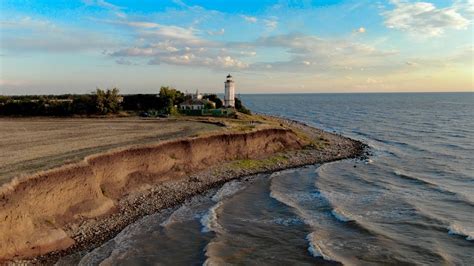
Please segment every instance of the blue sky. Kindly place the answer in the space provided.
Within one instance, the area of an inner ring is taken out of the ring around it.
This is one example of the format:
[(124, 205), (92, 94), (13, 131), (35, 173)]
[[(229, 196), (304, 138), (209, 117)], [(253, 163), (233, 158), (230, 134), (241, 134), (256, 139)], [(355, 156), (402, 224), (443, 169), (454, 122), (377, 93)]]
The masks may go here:
[(86, 93), (98, 87), (107, 88), (117, 86), (123, 93), (154, 93), (163, 85), (171, 85), (181, 90), (221, 92), (226, 73), (232, 73), (236, 79), (238, 93), (348, 92), (438, 91), (473, 91), (473, 30), (474, 0), (436, 1), (383, 1), (315, 0), (207, 1), (203, 0), (137, 1), (113, 0), (53, 1), (0, 0), (0, 94)]

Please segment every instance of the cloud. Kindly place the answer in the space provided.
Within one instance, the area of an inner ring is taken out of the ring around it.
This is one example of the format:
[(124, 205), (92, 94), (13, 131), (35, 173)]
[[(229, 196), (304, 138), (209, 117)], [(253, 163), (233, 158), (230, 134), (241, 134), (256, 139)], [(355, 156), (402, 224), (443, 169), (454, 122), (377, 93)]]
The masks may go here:
[[(121, 21), (113, 24), (131, 26), (135, 31), (139, 46), (123, 48), (107, 54), (112, 57), (119, 57), (122, 62), (128, 57), (136, 57), (148, 59), (148, 65), (165, 64), (188, 66), (205, 67), (218, 69), (222, 68), (227, 69), (243, 69), (248, 67), (248, 64), (230, 54), (233, 54), (225, 49), (225, 43), (220, 43), (207, 40), (201, 37), (201, 31), (191, 28), (187, 28), (171, 25), (163, 25), (155, 23), (149, 25), (141, 23), (125, 21)], [(224, 29), (207, 33), (213, 35), (217, 35), (224, 34)]]
[(191, 66), (208, 67), (218, 69), (245, 69), (249, 65), (241, 61), (230, 56), (219, 56), (213, 57), (202, 55), (190, 53), (185, 53), (187, 54), (172, 56), (163, 56), (154, 58), (149, 61), (149, 64), (152, 65), (164, 63), (176, 65)]
[[(278, 24), (277, 18), (273, 17), (269, 17), (271, 18), (263, 19), (262, 20), (263, 24), (266, 28), (267, 30), (271, 31), (277, 28)], [(250, 23), (256, 23), (260, 20), (255, 17), (243, 15), (240, 16), (247, 22)]]
[(249, 16), (244, 15), (240, 16), (247, 22), (251, 23), (255, 23), (259, 20), (255, 17)]
[(352, 71), (363, 68), (370, 67), (375, 68), (386, 64), (386, 59), (394, 55), (398, 54), (398, 51), (388, 50), (379, 50), (369, 45), (346, 40), (334, 39), (326, 39), (316, 36), (297, 33), (286, 34), (263, 37), (252, 43), (243, 44), (248, 47), (251, 46), (267, 48), (284, 49), (287, 55), (289, 55), (289, 60), (284, 61), (266, 62), (259, 62), (250, 66), (256, 70), (268, 70), (268, 65), (271, 65), (271, 71), (317, 71), (321, 72), (340, 71)]
[(98, 50), (113, 47), (118, 43), (111, 40), (109, 36), (81, 29), (73, 28), (64, 28), (47, 20), (41, 20), (29, 17), (22, 18), (0, 22), (2, 29), (14, 29), (14, 31), (7, 31), (0, 33), (0, 40), (3, 48), (10, 51), (23, 52), (62, 52), (77, 51)]
[(224, 35), (225, 33), (225, 31), (223, 27), (222, 29), (221, 29), (217, 31), (207, 31), (208, 35), (214, 36), (219, 35)]
[(90, 6), (96, 6), (101, 7), (106, 9), (115, 10), (119, 10), (123, 8), (119, 6), (118, 6), (104, 0), (83, 0), (82, 2), (87, 5)]
[(104, 0), (83, 0), (82, 2), (87, 5), (90, 6), (96, 6), (101, 7), (106, 9), (115, 10), (119, 10), (123, 8), (119, 6), (118, 6)]
[(414, 67), (419, 67), (424, 69), (431, 68), (444, 68), (456, 66), (467, 66), (472, 68), (474, 55), (474, 48), (472, 44), (459, 47), (450, 54), (448, 55), (442, 55), (430, 57), (424, 57), (410, 58), (406, 63), (407, 66)]
[(240, 51), (240, 52), (239, 54), (243, 56), (256, 56), (257, 54), (257, 52), (253, 51)]
[(466, 29), (471, 22), (460, 14), (455, 6), (444, 8), (437, 8), (433, 3), (421, 2), (409, 3), (404, 1), (392, 0), (391, 2), (395, 5), (395, 9), (381, 13), (385, 18), (385, 25), (389, 28), (395, 29), (422, 36), (429, 37), (439, 36), (449, 29), (454, 29), (459, 30)]
[(277, 28), (278, 24), (278, 21), (274, 18), (270, 19), (266, 19), (264, 20), (264, 24), (267, 29), (271, 31)]
[(52, 22), (48, 20), (38, 19), (27, 16), (26, 17), (16, 18), (12, 20), (6, 20), (0, 21), (0, 26), (5, 29), (15, 29), (33, 31), (53, 31), (58, 30), (58, 27)]
[(360, 34), (365, 33), (366, 33), (366, 28), (362, 27), (359, 28), (353, 31), (356, 33), (362, 33)]
[(144, 37), (154, 37), (168, 39), (177, 39), (200, 42), (200, 38), (196, 36), (197, 30), (190, 28), (186, 28), (178, 26), (168, 25), (158, 25), (156, 28), (150, 31), (145, 31), (139, 34)]

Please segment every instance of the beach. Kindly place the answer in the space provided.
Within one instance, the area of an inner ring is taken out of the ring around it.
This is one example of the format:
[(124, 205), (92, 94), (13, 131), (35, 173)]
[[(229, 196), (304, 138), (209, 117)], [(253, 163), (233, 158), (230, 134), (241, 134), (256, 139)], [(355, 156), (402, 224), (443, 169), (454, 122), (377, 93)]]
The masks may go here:
[[(168, 145), (168, 151), (178, 143), (197, 143), (212, 148), (211, 142), (222, 141), (215, 147), (227, 149), (221, 145), (230, 145), (228, 151), (233, 150), (238, 152), (227, 157), (228, 152), (221, 153), (219, 157), (202, 156), (202, 152), (198, 152), (199, 164), (188, 162), (182, 165), (195, 165), (186, 169), (176, 169), (176, 164), (159, 175), (167, 177), (156, 182), (153, 175), (140, 174), (137, 180), (146, 180), (150, 182), (129, 182), (112, 189), (120, 180), (113, 183), (102, 182), (101, 190), (95, 202), (77, 200), (73, 212), (67, 217), (46, 211), (52, 215), (37, 214), (37, 217), (45, 216), (54, 217), (54, 221), (48, 223), (45, 228), (50, 228), (51, 232), (60, 232), (57, 239), (42, 247), (43, 251), (26, 252), (14, 257), (32, 262), (53, 262), (62, 256), (83, 250), (89, 250), (101, 244), (115, 235), (128, 225), (142, 217), (179, 204), (185, 200), (231, 180), (259, 173), (266, 173), (305, 165), (361, 156), (364, 152), (364, 144), (335, 134), (322, 131), (297, 122), (266, 117), (271, 123), (271, 127), (267, 125), (243, 132), (217, 134), (187, 139), (169, 140), (155, 146), (149, 146), (92, 156), (87, 160), (89, 165), (95, 165), (94, 172), (110, 168), (115, 169), (119, 168), (126, 154), (140, 157), (137, 167), (146, 167), (142, 164), (145, 157), (150, 157), (149, 151), (160, 150), (160, 145)], [(56, 185), (65, 182), (61, 177), (68, 174), (74, 179), (89, 180), (83, 175), (77, 176), (77, 167), (84, 167), (81, 173), (87, 172), (84, 165), (62, 168), (60, 174), (53, 169), (38, 176), (44, 180), (55, 178), (60, 181)], [(178, 148), (170, 157), (192, 158), (196, 155), (178, 152), (183, 148)], [(239, 146), (239, 137), (247, 144), (253, 139), (255, 144)], [(41, 192), (41, 185), (36, 184), (29, 189)], [(73, 196), (80, 197), (81, 193), (90, 193), (90, 188)], [(53, 190), (59, 186), (43, 185), (47, 182), (42, 185)], [(73, 185), (67, 185), (61, 189), (73, 189)], [(64, 194), (59, 199), (65, 199), (72, 196)], [(185, 147), (198, 144), (184, 144)], [(200, 151), (204, 148), (191, 148)], [(23, 189), (28, 189), (29, 185), (25, 185)], [(113, 159), (118, 154), (119, 160)], [(83, 209), (92, 208), (90, 212)], [(66, 208), (70, 213), (72, 208)], [(223, 136), (229, 140), (222, 140)], [(151, 156), (155, 160), (161, 159)], [(111, 175), (104, 172), (104, 176)], [(28, 230), (39, 229), (34, 227)], [(136, 174), (138, 169), (132, 171)], [(125, 184), (127, 189), (122, 189)], [(39, 242), (42, 236), (38, 236)], [(108, 166), (104, 168), (99, 165)]]

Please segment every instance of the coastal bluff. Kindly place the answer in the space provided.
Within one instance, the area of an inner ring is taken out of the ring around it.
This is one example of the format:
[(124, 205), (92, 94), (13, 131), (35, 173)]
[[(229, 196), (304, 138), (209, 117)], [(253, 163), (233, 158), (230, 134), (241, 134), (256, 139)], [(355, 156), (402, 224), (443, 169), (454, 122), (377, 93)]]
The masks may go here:
[(234, 160), (263, 158), (281, 151), (301, 149), (309, 144), (291, 130), (283, 128), (265, 128), (246, 132), (228, 132), (164, 141), (160, 143), (107, 152), (87, 157), (82, 161), (20, 178), (16, 178), (3, 185), (0, 190), (0, 261), (6, 261), (25, 258), (30, 258), (54, 251), (67, 249), (77, 244), (71, 233), (84, 221), (98, 219), (120, 211), (119, 203), (123, 198), (132, 197), (170, 180), (183, 180), (192, 173), (201, 171), (217, 164)]

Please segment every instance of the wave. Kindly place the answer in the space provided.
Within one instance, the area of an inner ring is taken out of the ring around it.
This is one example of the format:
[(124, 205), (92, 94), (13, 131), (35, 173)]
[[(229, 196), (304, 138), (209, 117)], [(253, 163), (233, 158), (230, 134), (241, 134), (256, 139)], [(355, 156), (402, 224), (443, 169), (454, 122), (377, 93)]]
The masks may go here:
[(301, 224), (304, 222), (298, 217), (290, 217), (286, 218), (276, 218), (270, 221), (276, 224), (285, 226), (289, 226)]
[(447, 194), (453, 196), (457, 196), (457, 193), (454, 192), (441, 187), (437, 184), (435, 183), (422, 178), (416, 177), (412, 175), (405, 173), (400, 170), (394, 170), (393, 173), (397, 176), (402, 178), (408, 180), (421, 184), (425, 185), (441, 193)]
[(200, 222), (202, 226), (201, 232), (205, 233), (214, 232), (218, 232), (222, 230), (222, 226), (219, 224), (218, 219), (217, 211), (223, 204), (224, 200), (234, 195), (246, 187), (244, 183), (238, 180), (234, 180), (224, 184), (212, 197), (212, 201), (216, 203), (201, 217)]
[(196, 196), (192, 198), (183, 204), (175, 211), (163, 222), (159, 226), (166, 227), (172, 224), (177, 223), (193, 220), (202, 217), (204, 212), (213, 203), (209, 199), (210, 193), (207, 193), (203, 195)]
[(446, 199), (456, 204), (463, 204), (472, 207), (474, 206), (474, 202), (469, 194), (465, 194), (460, 191), (453, 191), (447, 188), (442, 187), (435, 183), (421, 178), (410, 175), (399, 170), (394, 170), (393, 173), (399, 177), (408, 180), (421, 184), (426, 185), (426, 187), (430, 188), (437, 192), (445, 194), (454, 197), (452, 198)]
[(453, 235), (458, 235), (464, 237), (465, 237), (466, 240), (470, 241), (474, 241), (474, 231), (472, 231), (463, 227), (458, 224), (450, 224), (447, 229), (449, 230), (448, 233), (448, 234)]
[(353, 222), (356, 220), (352, 218), (351, 218), (349, 214), (341, 210), (341, 209), (336, 208), (332, 210), (331, 213), (336, 219), (342, 222)]
[(222, 226), (218, 223), (217, 209), (222, 206), (222, 202), (218, 202), (218, 203), (211, 207), (208, 212), (204, 215), (201, 217), (200, 222), (202, 226), (201, 232), (204, 233), (214, 232), (218, 232), (222, 230)]
[(310, 254), (314, 257), (319, 258), (323, 258), (324, 260), (331, 261), (336, 261), (325, 252), (322, 249), (316, 242), (315, 240), (316, 236), (314, 231), (306, 236), (306, 240), (308, 241), (309, 245), (308, 250)]
[(393, 173), (397, 176), (401, 177), (401, 178), (414, 181), (420, 183), (427, 184), (425, 185), (437, 186), (436, 184), (420, 178), (415, 177), (411, 175), (400, 170), (394, 170)]
[(245, 184), (243, 182), (236, 180), (225, 183), (217, 192), (216, 192), (212, 198), (213, 202), (218, 202), (223, 200), (233, 195), (244, 188), (245, 188)]

